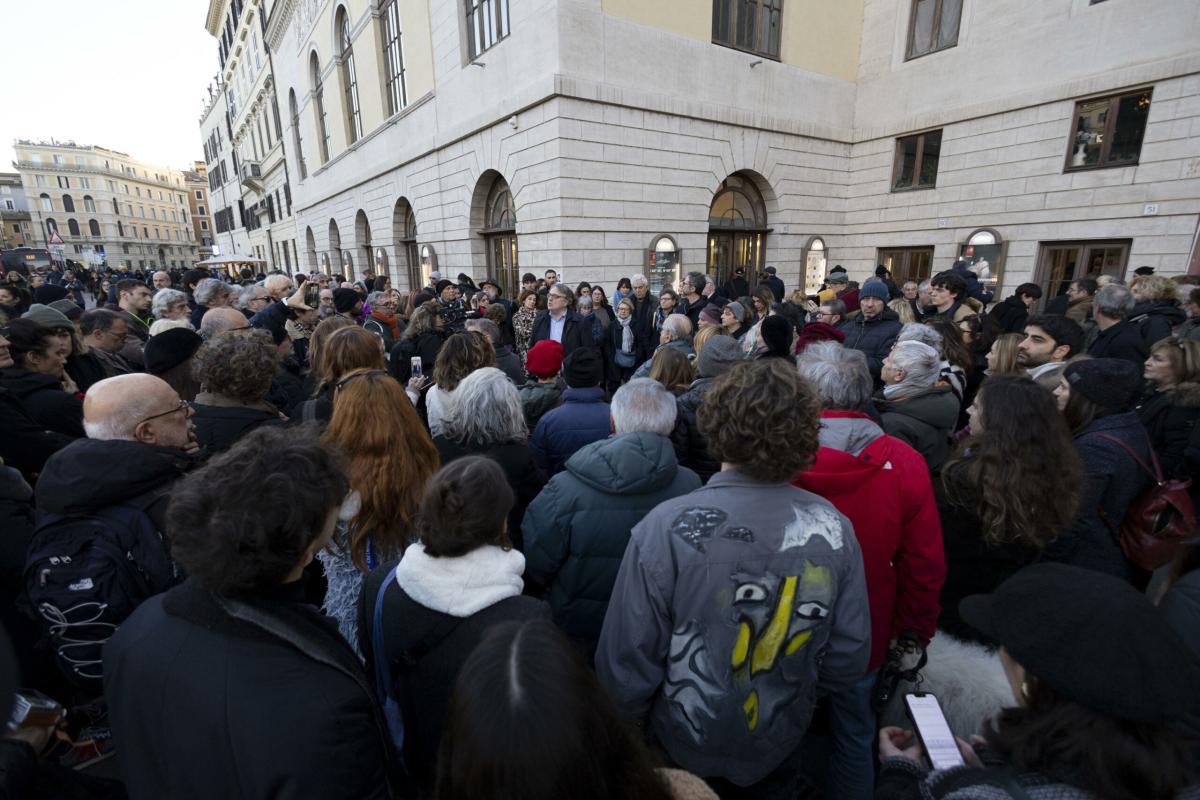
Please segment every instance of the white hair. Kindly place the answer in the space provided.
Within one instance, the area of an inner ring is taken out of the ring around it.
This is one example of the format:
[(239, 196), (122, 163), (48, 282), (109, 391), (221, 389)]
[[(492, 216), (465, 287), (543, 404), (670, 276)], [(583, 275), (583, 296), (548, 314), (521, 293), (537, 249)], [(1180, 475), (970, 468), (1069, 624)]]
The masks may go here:
[(172, 328), (184, 328), (192, 331), (192, 325), (187, 320), (167, 319), (158, 319), (149, 327), (149, 335), (152, 337)]
[(221, 298), (228, 297), (233, 294), (234, 289), (219, 279), (211, 278), (205, 278), (198, 283), (194, 291), (194, 297), (197, 304), (208, 307), (212, 301)]
[(524, 443), (529, 435), (519, 391), (502, 371), (494, 367), (483, 367), (472, 372), (463, 379), (454, 390), (445, 396), (447, 403), (442, 422), (442, 434), (448, 439), (475, 446), (510, 443)]
[(907, 323), (902, 328), (896, 339), (896, 343), (907, 341), (914, 341), (923, 343), (934, 349), (940, 359), (943, 358), (943, 335), (935, 329), (922, 323)]
[(1094, 311), (1112, 319), (1125, 319), (1136, 303), (1133, 293), (1128, 287), (1111, 283), (1099, 289), (1095, 294), (1093, 304)]
[[(910, 340), (896, 343), (889, 356), (892, 367), (905, 371), (905, 378), (896, 385), (911, 389), (921, 389), (933, 386), (938, 379), (941, 366), (941, 358), (935, 349), (924, 343)], [(903, 396), (907, 391), (898, 393)]]
[(181, 291), (169, 288), (164, 288), (155, 293), (152, 300), (152, 313), (155, 318), (160, 319), (169, 309), (171, 305), (181, 302), (187, 302), (187, 297), (185, 293)]
[(634, 274), (630, 280), (631, 287), (636, 287), (640, 285), (649, 285), (647, 278), (641, 274)]
[[(121, 402), (104, 404), (113, 411), (109, 416), (101, 419), (90, 419), (85, 416), (83, 426), (87, 438), (97, 440), (135, 440), (134, 431), (140, 423), (160, 409), (162, 397), (153, 392), (144, 390), (144, 383), (136, 390), (120, 391)], [(109, 392), (121, 390), (121, 384), (137, 375), (140, 379), (141, 373), (116, 376), (99, 381), (90, 388), (89, 392), (97, 397)], [(142, 384), (141, 380), (133, 383)]]
[(855, 410), (864, 406), (870, 401), (873, 390), (873, 383), (864, 352), (844, 347), (838, 342), (823, 341), (809, 344), (797, 359), (801, 374), (814, 384), (825, 408), (839, 410)]
[(235, 308), (241, 310), (245, 309), (248, 303), (256, 299), (271, 299), (268, 293), (262, 298), (257, 298), (257, 292), (260, 291), (266, 292), (265, 288), (257, 284), (252, 284), (241, 289), (233, 304)]
[(262, 284), (263, 288), (270, 294), (274, 295), (274, 292), (285, 287), (291, 288), (292, 284), (291, 278), (286, 275), (280, 274), (267, 275)]
[(686, 340), (692, 335), (692, 327), (690, 319), (686, 315), (675, 313), (666, 317), (661, 326), (662, 330), (670, 332), (674, 340)]
[(628, 433), (647, 432), (669, 437), (675, 428), (677, 409), (675, 397), (656, 380), (649, 378), (639, 378), (630, 381), (618, 389), (614, 395), (611, 406), (611, 415), (615, 434), (619, 436)]

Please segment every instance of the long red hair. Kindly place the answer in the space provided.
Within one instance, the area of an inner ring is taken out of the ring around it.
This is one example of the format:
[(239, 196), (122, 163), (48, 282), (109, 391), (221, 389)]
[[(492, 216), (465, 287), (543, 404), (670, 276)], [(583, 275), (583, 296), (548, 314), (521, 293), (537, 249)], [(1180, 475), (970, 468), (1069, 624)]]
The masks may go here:
[(322, 437), (322, 441), (341, 450), (350, 462), (350, 487), (360, 495), (361, 507), (349, 524), (345, 545), (355, 565), (365, 573), (368, 538), (382, 561), (397, 558), (412, 538), (413, 520), (428, 481), (440, 466), (439, 454), (401, 385), (383, 370), (357, 369), (343, 375), (336, 385), (332, 418)]

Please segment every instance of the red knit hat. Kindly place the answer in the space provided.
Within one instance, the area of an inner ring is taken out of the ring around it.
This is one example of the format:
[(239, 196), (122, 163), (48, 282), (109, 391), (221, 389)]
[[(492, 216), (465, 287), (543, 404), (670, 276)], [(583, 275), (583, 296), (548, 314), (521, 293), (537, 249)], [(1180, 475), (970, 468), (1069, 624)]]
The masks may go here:
[(526, 360), (526, 369), (533, 376), (539, 378), (548, 377), (559, 373), (564, 357), (564, 352), (561, 344), (549, 339), (538, 341), (528, 352)]

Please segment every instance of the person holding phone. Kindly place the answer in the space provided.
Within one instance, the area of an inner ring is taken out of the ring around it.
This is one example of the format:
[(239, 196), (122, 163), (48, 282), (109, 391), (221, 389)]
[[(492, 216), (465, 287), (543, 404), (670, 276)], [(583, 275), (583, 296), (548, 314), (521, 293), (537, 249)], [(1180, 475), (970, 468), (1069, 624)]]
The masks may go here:
[(1200, 706), (1200, 668), (1196, 656), (1144, 595), (1117, 577), (1064, 564), (1042, 563), (1028, 567), (1001, 584), (992, 594), (967, 596), (958, 608), (963, 619), (1001, 645), (1000, 659), (1013, 692), (1015, 706), (1001, 711), (971, 743), (955, 739), (961, 763), (946, 738), (950, 731), (932, 695), (910, 694), (904, 698), (915, 724), (916, 733), (897, 727), (882, 728), (879, 738), (881, 766), (875, 800), (940, 797), (952, 798), (1011, 797), (1015, 800), (1181, 798), (1194, 796), (1193, 757), (1175, 723)]

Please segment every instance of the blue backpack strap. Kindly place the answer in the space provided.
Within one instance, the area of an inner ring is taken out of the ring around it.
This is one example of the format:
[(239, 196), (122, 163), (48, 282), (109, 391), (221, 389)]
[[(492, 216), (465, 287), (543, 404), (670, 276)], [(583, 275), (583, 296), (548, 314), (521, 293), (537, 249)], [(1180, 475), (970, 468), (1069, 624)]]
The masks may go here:
[(371, 636), (376, 687), (376, 693), (382, 705), (384, 717), (398, 757), (403, 762), (404, 727), (401, 707), (394, 694), (390, 665), (386, 656), (383, 628), (383, 616), (384, 604), (388, 589), (394, 581), (394, 570), (381, 583), (375, 600)]

